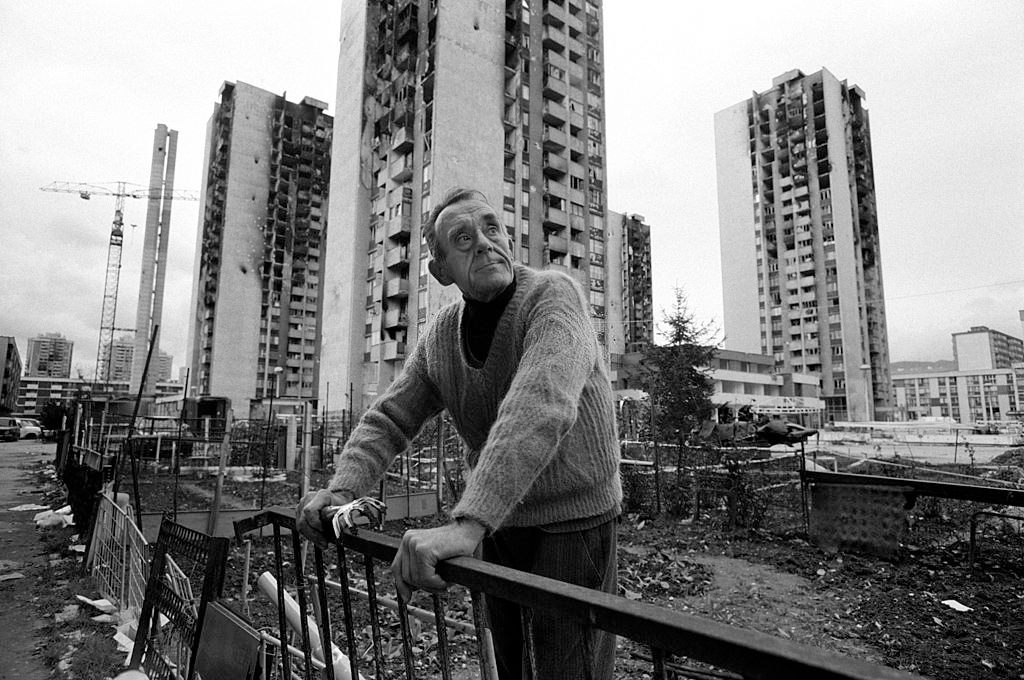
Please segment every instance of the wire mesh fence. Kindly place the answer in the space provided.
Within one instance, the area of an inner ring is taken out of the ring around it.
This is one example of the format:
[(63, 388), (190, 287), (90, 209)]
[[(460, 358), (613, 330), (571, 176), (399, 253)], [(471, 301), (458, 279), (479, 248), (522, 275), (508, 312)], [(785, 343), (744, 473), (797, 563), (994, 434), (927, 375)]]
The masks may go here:
[(622, 475), (624, 512), (651, 515), (667, 514), (678, 517), (688, 517), (723, 529), (758, 528), (785, 530), (803, 525), (803, 496), (800, 482), (801, 454), (796, 452), (773, 455), (764, 449), (734, 449), (666, 444), (655, 445), (650, 442), (630, 442), (623, 445)]

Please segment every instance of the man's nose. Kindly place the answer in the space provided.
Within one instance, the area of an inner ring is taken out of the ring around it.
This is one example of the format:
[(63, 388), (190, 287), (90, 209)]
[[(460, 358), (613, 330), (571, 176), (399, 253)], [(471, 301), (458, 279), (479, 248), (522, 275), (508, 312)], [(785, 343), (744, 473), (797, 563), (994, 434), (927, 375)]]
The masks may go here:
[(475, 248), (477, 252), (484, 252), (493, 249), (493, 244), (485, 235), (482, 230), (478, 230), (475, 234)]

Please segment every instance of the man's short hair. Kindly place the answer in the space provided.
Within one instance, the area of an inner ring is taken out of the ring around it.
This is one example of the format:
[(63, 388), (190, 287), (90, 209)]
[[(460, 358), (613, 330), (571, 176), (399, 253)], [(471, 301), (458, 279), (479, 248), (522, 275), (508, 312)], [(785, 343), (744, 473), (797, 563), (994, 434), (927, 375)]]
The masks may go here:
[(486, 203), (487, 200), (483, 193), (477, 190), (458, 186), (454, 186), (447, 190), (438, 204), (433, 207), (427, 221), (423, 227), (423, 235), (432, 257), (436, 260), (443, 259), (443, 253), (438, 253), (436, 233), (436, 221), (443, 210), (456, 203), (466, 200), (480, 200)]

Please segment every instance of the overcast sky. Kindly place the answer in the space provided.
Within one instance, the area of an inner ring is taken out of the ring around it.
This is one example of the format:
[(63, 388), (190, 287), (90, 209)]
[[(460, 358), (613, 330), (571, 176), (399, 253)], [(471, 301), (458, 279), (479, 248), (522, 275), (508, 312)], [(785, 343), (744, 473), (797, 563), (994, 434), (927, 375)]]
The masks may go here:
[[(1024, 4), (1018, 0), (971, 2), (832, 1), (755, 3), (605, 0), (604, 18), (609, 209), (643, 215), (652, 227), (656, 316), (671, 305), (673, 287), (683, 287), (697, 316), (721, 327), (722, 310), (713, 129), (713, 113), (771, 87), (772, 78), (795, 67), (809, 74), (823, 67), (864, 90), (870, 115), (890, 349), (893, 360), (952, 359), (950, 333), (981, 324), (1021, 337), (1018, 310), (1024, 309), (1024, 126)], [(199, 190), (202, 176), (205, 127), (223, 81), (244, 81), (298, 101), (308, 95), (334, 105), (340, 6), (338, 2), (83, 2), (8, 0), (0, 1), (0, 335), (14, 335), (24, 358), (29, 336), (57, 331), (75, 341), (74, 366), (93, 375), (114, 198), (40, 192), (51, 181), (147, 183), (153, 131), (159, 122), (179, 131), (175, 187)], [(183, 365), (199, 204), (175, 202), (170, 227), (170, 252), (162, 335), (164, 349)], [(134, 324), (146, 202), (128, 199), (125, 212), (126, 231), (116, 325)]]

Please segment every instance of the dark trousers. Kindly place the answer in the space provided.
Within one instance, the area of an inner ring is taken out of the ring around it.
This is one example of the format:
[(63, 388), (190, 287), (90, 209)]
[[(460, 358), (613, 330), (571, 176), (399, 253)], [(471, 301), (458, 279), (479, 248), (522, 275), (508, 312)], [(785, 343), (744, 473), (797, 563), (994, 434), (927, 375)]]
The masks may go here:
[[(594, 680), (610, 680), (613, 675), (616, 635), (592, 628), (588, 633), (583, 626), (566, 620), (555, 612), (534, 609), (532, 619), (536, 672), (531, 676), (524, 639), (524, 629), (520, 606), (495, 596), (486, 596), (486, 604), (500, 680), (576, 680), (588, 677), (585, 668), (589, 664)], [(501, 529), (485, 539), (482, 548), (482, 559), (515, 569), (613, 594), (617, 594), (617, 518), (589, 529), (555, 533), (533, 527)]]

